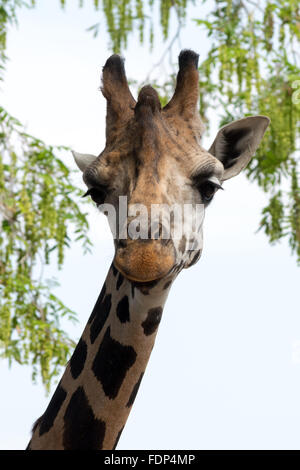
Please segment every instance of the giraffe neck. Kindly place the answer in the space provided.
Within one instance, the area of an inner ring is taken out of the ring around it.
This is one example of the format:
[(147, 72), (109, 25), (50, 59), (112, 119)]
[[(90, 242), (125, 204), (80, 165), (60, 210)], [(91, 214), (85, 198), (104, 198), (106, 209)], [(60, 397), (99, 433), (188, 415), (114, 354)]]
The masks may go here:
[(171, 278), (141, 287), (123, 277), (112, 265), (98, 299), (86, 326), (59, 384), (45, 412), (34, 425), (32, 438), (29, 445), (29, 449), (112, 449), (116, 446), (129, 414), (140, 384), (153, 347), (164, 305), (172, 282)]

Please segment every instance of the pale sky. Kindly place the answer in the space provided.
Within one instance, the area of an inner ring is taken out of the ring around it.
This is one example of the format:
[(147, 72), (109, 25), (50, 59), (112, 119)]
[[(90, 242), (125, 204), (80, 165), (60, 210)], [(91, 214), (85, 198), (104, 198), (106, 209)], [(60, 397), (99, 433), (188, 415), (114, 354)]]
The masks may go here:
[[(119, 443), (119, 449), (300, 449), (300, 346), (299, 271), (286, 243), (271, 247), (263, 233), (255, 233), (260, 219), (260, 212), (268, 197), (241, 175), (224, 184), (225, 191), (218, 193), (206, 214), (204, 226), (204, 253), (197, 265), (181, 273), (170, 292), (150, 362), (128, 421)], [(109, 55), (107, 36), (103, 32), (95, 39), (85, 29), (98, 21), (94, 9), (86, 7), (82, 10), (68, 6), (65, 13), (59, 9), (58, 2), (38, 2), (38, 9), (19, 13), (19, 29), (12, 29), (9, 35), (7, 53), (10, 58), (0, 92), (1, 105), (26, 125), (28, 131), (49, 143), (67, 145), (80, 152), (99, 154), (104, 144), (105, 102), (99, 90), (101, 69)], [(54, 262), (46, 271), (47, 276), (56, 276), (62, 285), (54, 292), (70, 307), (79, 313), (79, 325), (63, 324), (75, 340), (79, 338), (104, 281), (113, 256), (113, 248), (106, 221), (91, 205), (89, 217), (94, 248), (92, 255), (83, 256), (80, 247), (75, 245), (68, 251), (63, 269), (58, 273)], [(24, 449), (29, 441), (31, 425), (44, 411), (49, 401), (42, 386), (31, 384), (31, 369), (15, 365), (10, 369), (1, 361), (0, 449)], [(162, 45), (158, 43), (152, 56), (146, 46), (139, 46), (134, 37), (125, 53), (127, 76), (142, 81), (162, 53)], [(201, 54), (205, 53), (208, 44), (189, 18), (205, 16), (201, 6), (190, 13), (181, 41), (182, 48), (192, 48)], [(212, 109), (212, 133), (203, 140), (207, 149), (215, 136), (217, 117)], [(71, 155), (65, 158), (71, 168), (75, 168)], [(79, 171), (75, 181), (84, 190)], [(176, 43), (175, 54), (180, 50)]]

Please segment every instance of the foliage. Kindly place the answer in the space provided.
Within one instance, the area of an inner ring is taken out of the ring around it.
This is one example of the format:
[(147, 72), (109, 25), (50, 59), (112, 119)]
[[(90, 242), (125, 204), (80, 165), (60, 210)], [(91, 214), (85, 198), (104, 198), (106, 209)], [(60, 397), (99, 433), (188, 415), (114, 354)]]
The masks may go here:
[(65, 248), (69, 246), (71, 229), (76, 235), (76, 239), (82, 241), (84, 249), (89, 249), (89, 242), (86, 236), (88, 225), (86, 217), (74, 201), (79, 198), (79, 191), (70, 182), (71, 172), (56, 155), (65, 149), (47, 146), (41, 141), (25, 133), (20, 123), (0, 107), (0, 223), (1, 229), (0, 244), (0, 345), (3, 357), (22, 363), (33, 364), (34, 376), (40, 371), (44, 383), (48, 385), (52, 377), (58, 373), (59, 365), (64, 365), (73, 343), (60, 327), (60, 318), (76, 319), (75, 313), (66, 307), (52, 292), (55, 283), (43, 280), (43, 265), (49, 263), (51, 253), (56, 254), (59, 268), (63, 264)]
[[(127, 47), (128, 36), (131, 32), (138, 31), (140, 43), (148, 40), (149, 44), (153, 47), (154, 33), (154, 24), (153, 15), (154, 7), (158, 2), (159, 9), (159, 21), (164, 39), (168, 38), (171, 11), (174, 11), (179, 22), (183, 21), (185, 17), (188, 4), (194, 3), (194, 0), (161, 0), (157, 1), (153, 0), (99, 0), (94, 2), (97, 9), (102, 5), (103, 16), (106, 22), (106, 29), (109, 35), (111, 42), (110, 48), (116, 53)], [(93, 32), (95, 37), (99, 34), (101, 25), (99, 21), (88, 29)], [(144, 35), (147, 31), (147, 37)]]
[[(59, 157), (66, 149), (62, 147), (53, 147), (45, 145), (42, 141), (27, 134), (21, 124), (0, 107), (0, 354), (11, 363), (15, 361), (22, 364), (31, 364), (33, 372), (33, 379), (40, 375), (45, 386), (49, 389), (52, 378), (58, 374), (61, 366), (65, 364), (74, 346), (73, 342), (60, 326), (62, 317), (76, 322), (76, 314), (64, 305), (62, 301), (53, 294), (53, 289), (57, 284), (56, 280), (48, 281), (44, 279), (44, 265), (49, 263), (51, 253), (57, 255), (58, 267), (62, 266), (65, 252), (72, 232), (75, 239), (82, 242), (84, 250), (89, 249), (90, 242), (87, 238), (88, 223), (85, 215), (74, 201), (79, 199), (79, 191), (70, 183), (71, 173)], [(19, 0), (0, 0), (0, 78), (3, 79), (4, 69), (7, 58), (5, 53), (7, 29), (9, 25), (17, 23), (17, 8), (34, 6), (34, 2)]]
[(4, 66), (6, 61), (7, 61), (7, 57), (5, 53), (6, 47), (6, 43), (7, 29), (8, 25), (15, 23), (17, 22), (16, 11), (17, 9), (23, 6), (28, 7), (29, 5), (27, 1), (21, 0), (0, 0), (0, 79), (2, 79), (2, 74), (4, 70)]
[(211, 47), (207, 57), (200, 66), (201, 114), (205, 116), (208, 108), (222, 105), (221, 125), (250, 114), (262, 114), (271, 117), (271, 127), (247, 169), (247, 176), (270, 195), (269, 205), (262, 210), (261, 227), (273, 243), (287, 236), (291, 247), (300, 262), (300, 208), (299, 163), (300, 100), (296, 97), (295, 83), (300, 77), (299, 59), (300, 27), (300, 13), (298, 0), (280, 0), (257, 2), (250, 0), (215, 1), (210, 14), (205, 20), (197, 19), (197, 23), (211, 39)]

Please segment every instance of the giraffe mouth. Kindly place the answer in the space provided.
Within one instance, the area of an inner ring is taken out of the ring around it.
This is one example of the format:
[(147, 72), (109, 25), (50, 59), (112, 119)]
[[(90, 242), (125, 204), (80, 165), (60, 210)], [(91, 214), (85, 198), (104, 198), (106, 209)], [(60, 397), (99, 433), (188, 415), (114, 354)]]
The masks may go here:
[(142, 286), (143, 285), (151, 286), (150, 285), (154, 283), (155, 283), (160, 280), (169, 275), (173, 268), (173, 265), (171, 268), (164, 272), (159, 275), (147, 276), (145, 274), (142, 276), (138, 276), (131, 273), (125, 268), (124, 270), (124, 267), (119, 265), (117, 259), (116, 261), (116, 257), (113, 261), (113, 263), (117, 270), (126, 278), (130, 281), (135, 282)]

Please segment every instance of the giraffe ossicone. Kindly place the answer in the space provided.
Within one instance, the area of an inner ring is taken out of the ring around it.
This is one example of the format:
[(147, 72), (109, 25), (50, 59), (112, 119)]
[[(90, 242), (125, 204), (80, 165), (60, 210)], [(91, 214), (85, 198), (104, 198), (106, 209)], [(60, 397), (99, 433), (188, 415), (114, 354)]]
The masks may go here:
[[(101, 292), (79, 342), (46, 411), (35, 424), (28, 449), (112, 449), (116, 447), (141, 383), (153, 346), (167, 296), (173, 281), (181, 270), (195, 264), (201, 256), (203, 219), (192, 231), (192, 223), (184, 224), (180, 237), (164, 235), (167, 228), (176, 229), (176, 216), (167, 214), (167, 209), (176, 205), (183, 208), (185, 205), (207, 207), (224, 181), (238, 174), (248, 163), (255, 152), (269, 124), (267, 116), (253, 116), (240, 119), (221, 128), (208, 152), (201, 146), (201, 139), (204, 129), (198, 110), (198, 54), (185, 49), (179, 56), (179, 68), (174, 96), (162, 109), (157, 92), (149, 85), (142, 88), (136, 101), (132, 96), (126, 78), (123, 59), (117, 55), (110, 56), (103, 68), (102, 91), (107, 103), (105, 148), (97, 157), (73, 153), (76, 162), (83, 174), (83, 179), (88, 189), (87, 193), (102, 211), (112, 208), (115, 215), (113, 232), (115, 248), (114, 258)], [(126, 210), (126, 217), (120, 207), (120, 199), (126, 197), (126, 209), (141, 207), (146, 208), (138, 222), (148, 222), (151, 230), (151, 207), (158, 206), (161, 212), (154, 231), (149, 236), (137, 237), (137, 214)]]

